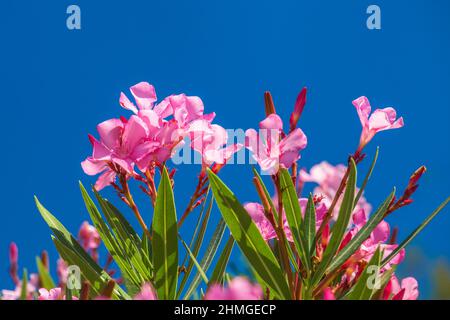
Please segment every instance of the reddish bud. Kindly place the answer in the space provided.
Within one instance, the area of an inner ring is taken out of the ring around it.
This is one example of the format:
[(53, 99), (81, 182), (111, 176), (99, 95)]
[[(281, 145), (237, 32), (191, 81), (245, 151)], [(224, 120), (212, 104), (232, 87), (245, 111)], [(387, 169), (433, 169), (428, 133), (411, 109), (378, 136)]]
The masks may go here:
[(306, 103), (306, 97), (307, 89), (305, 86), (301, 91), (297, 97), (293, 112), (292, 113), (290, 119), (290, 131), (293, 131), (297, 126), (298, 121), (304, 109), (304, 107)]
[(421, 177), (426, 171), (427, 170), (425, 166), (422, 166), (416, 170), (411, 176), (409, 180), (409, 182), (408, 186), (411, 186), (416, 184)]
[(10, 264), (13, 265), (17, 265), (18, 261), (18, 249), (17, 245), (13, 242), (12, 242), (9, 247), (9, 256)]
[(270, 92), (268, 91), (267, 90), (264, 94), (266, 116), (268, 116), (271, 114), (277, 113), (276, 112), (272, 96)]

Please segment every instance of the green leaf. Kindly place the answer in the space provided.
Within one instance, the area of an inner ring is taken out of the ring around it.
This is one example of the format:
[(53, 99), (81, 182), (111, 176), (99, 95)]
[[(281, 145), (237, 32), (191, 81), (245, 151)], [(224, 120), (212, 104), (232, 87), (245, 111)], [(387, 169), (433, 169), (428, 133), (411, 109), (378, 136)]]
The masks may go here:
[(42, 287), (48, 290), (55, 288), (56, 286), (52, 278), (47, 269), (44, 265), (40, 257), (36, 257), (36, 261), (40, 282), (41, 280)]
[(381, 287), (375, 284), (381, 284), (379, 270), (380, 272), (380, 265), (382, 257), (382, 253), (379, 246), (365, 269), (363, 271), (353, 288), (351, 292), (347, 296), (347, 300), (370, 300), (375, 292)]
[(298, 196), (289, 173), (286, 169), (282, 169), (279, 171), (280, 177), (280, 185), (282, 193), (282, 197), (283, 205), (289, 227), (293, 236), (294, 242), (301, 261), (309, 274), (311, 270), (311, 261), (309, 257), (309, 248), (307, 244), (303, 225), (301, 208), (299, 204)]
[(97, 230), (106, 248), (114, 259), (123, 275), (130, 281), (136, 285), (140, 286), (142, 282), (139, 274), (135, 271), (134, 267), (129, 258), (130, 257), (119, 244), (106, 223), (105, 222), (101, 214), (85, 189), (81, 182), (79, 184), (82, 196), (87, 210), (95, 227)]
[[(91, 296), (96, 296), (102, 294), (103, 290), (107, 285), (109, 280), (111, 280), (110, 276), (106, 272), (102, 270), (100, 271), (92, 266), (70, 248), (66, 246), (63, 242), (54, 237), (51, 237), (58, 251), (63, 259), (70, 265), (74, 265), (79, 267), (81, 272), (85, 278), (89, 281), (90, 285)], [(115, 299), (131, 299), (116, 283), (113, 293), (112, 298)]]
[(153, 267), (147, 252), (148, 251), (141, 248), (141, 239), (129, 223), (117, 209), (105, 199), (102, 198), (99, 193), (94, 190), (94, 193), (100, 205), (102, 211), (113, 233), (114, 243), (116, 247), (123, 255), (119, 257), (121, 263), (127, 270), (123, 271), (127, 274), (130, 274), (130, 280), (135, 279), (133, 284), (140, 288), (143, 282), (150, 281), (152, 278), (152, 273)]
[(309, 196), (305, 214), (304, 227), (304, 231), (306, 242), (306, 246), (309, 250), (308, 254), (308, 258), (311, 262), (311, 257), (313, 256), (315, 249), (315, 244), (316, 222), (316, 214), (314, 202), (312, 194), (309, 195)]
[(314, 274), (312, 280), (312, 284), (316, 284), (322, 277), (337, 251), (338, 250), (350, 221), (352, 210), (353, 212), (353, 202), (355, 193), (356, 175), (356, 165), (352, 158), (350, 164), (350, 171), (342, 203), (339, 211), (339, 215), (336, 222), (333, 226), (331, 232), (332, 232), (330, 240), (323, 254), (323, 257)]
[(155, 287), (160, 299), (172, 300), (176, 298), (176, 290), (178, 278), (178, 242), (177, 219), (173, 192), (171, 182), (165, 166), (162, 173), (161, 181), (158, 190), (153, 219), (153, 233), (152, 240), (153, 262), (155, 270)]
[(208, 169), (208, 175), (215, 199), (221, 212), (222, 216), (241, 250), (260, 277), (271, 289), (285, 299), (290, 299), (291, 297), (286, 279), (281, 269), (279, 264), (270, 248), (261, 235), (258, 229), (247, 212), (239, 202), (235, 196), (231, 191), (212, 171)]
[(211, 284), (218, 283), (222, 283), (223, 277), (225, 273), (226, 268), (235, 242), (233, 237), (231, 236), (230, 236), (227, 242), (213, 271), (212, 275), (208, 284), (208, 288)]
[[(70, 233), (48, 210), (44, 208), (37, 198), (35, 196), (35, 202), (40, 213), (54, 234), (53, 241), (57, 247), (58, 251), (63, 259), (70, 264), (77, 265), (85, 277), (91, 282), (85, 273), (94, 273), (97, 275), (91, 279), (98, 281), (98, 287), (104, 286), (111, 278), (89, 255), (78, 243), (74, 237)], [(113, 293), (113, 298), (122, 299), (129, 299), (129, 297), (117, 284)]]
[(27, 300), (28, 292), (28, 274), (26, 269), (24, 269), (23, 272), (21, 287), (20, 301), (21, 300)]
[[(201, 247), (203, 243), (213, 204), (212, 195), (209, 199), (207, 209), (206, 206), (206, 200), (204, 203), (196, 225), (196, 227), (191, 240), (191, 250), (194, 256), (198, 256)], [(190, 276), (194, 266), (194, 262), (189, 258), (189, 262), (180, 284), (177, 295), (178, 299), (181, 295), (183, 290)], [(185, 262), (184, 260), (183, 264), (184, 266)], [(208, 194), (206, 198), (208, 199)], [(208, 192), (209, 195), (209, 189)]]
[(370, 168), (367, 174), (366, 175), (362, 185), (357, 194), (354, 201), (354, 207), (356, 206), (364, 191), (369, 179), (370, 179), (371, 176), (377, 160), (379, 152), (379, 147), (377, 147), (375, 155), (373, 160), (372, 161)]
[(205, 283), (208, 284), (209, 281), (204, 270), (202, 268), (198, 262), (196, 258), (193, 254), (189, 247), (181, 237), (180, 235), (179, 238), (186, 250), (190, 257), (197, 269), (200, 275)]
[[(218, 223), (212, 236), (205, 253), (200, 264), (202, 269), (208, 271), (210, 266), (212, 263), (221, 242), (226, 226), (225, 221), (221, 218)], [(201, 278), (198, 272), (194, 277), (190, 285), (185, 294), (184, 300), (188, 300), (200, 283)]]
[(379, 207), (374, 214), (372, 214), (369, 220), (350, 241), (343, 249), (341, 249), (337, 255), (332, 261), (327, 269), (327, 273), (333, 272), (343, 264), (361, 245), (370, 235), (372, 232), (379, 224), (382, 220), (395, 194), (395, 188), (391, 193)]
[(394, 250), (384, 259), (381, 265), (383, 267), (391, 260), (404, 248), (427, 226), (443, 208), (447, 205), (450, 200), (450, 197), (449, 197), (439, 205), (439, 207), (434, 210), (416, 229)]

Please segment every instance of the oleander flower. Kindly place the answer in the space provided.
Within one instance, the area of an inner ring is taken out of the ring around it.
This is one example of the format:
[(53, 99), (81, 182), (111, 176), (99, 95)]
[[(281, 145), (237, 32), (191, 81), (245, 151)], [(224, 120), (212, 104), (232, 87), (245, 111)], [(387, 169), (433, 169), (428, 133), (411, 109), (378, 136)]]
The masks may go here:
[(205, 295), (204, 299), (207, 300), (261, 300), (263, 297), (263, 293), (261, 287), (257, 284), (253, 284), (244, 277), (235, 277), (229, 282), (228, 287), (224, 287), (220, 285), (216, 284), (212, 285)]
[(397, 277), (393, 274), (390, 280), (384, 290), (383, 295), (383, 299), (386, 300), (392, 299), (393, 300), (417, 300), (419, 295), (418, 284), (416, 279), (412, 277), (408, 277), (403, 279), (400, 283)]
[[(267, 241), (277, 238), (277, 235), (272, 225), (264, 213), (264, 207), (260, 204), (251, 202), (244, 204), (244, 207), (258, 228), (263, 238)], [(327, 210), (326, 206), (323, 204), (319, 204), (316, 208), (316, 229), (319, 229)], [(287, 221), (284, 211), (283, 212), (283, 229), (289, 242), (293, 242), (292, 234)], [(304, 198), (300, 198), (299, 202), (303, 217), (306, 210), (308, 199)], [(274, 197), (273, 201), (275, 206), (278, 203), (277, 198), (278, 197)]]
[[(351, 260), (356, 261), (364, 261), (369, 262), (378, 247), (384, 252), (383, 258), (385, 258), (397, 248), (398, 244), (388, 244), (390, 232), (390, 225), (385, 221), (381, 221), (375, 228), (368, 239), (364, 241), (360, 248), (356, 251)], [(361, 209), (352, 215), (354, 226), (348, 233), (344, 243), (354, 237), (367, 222), (367, 215), (365, 214), (363, 209)], [(383, 269), (390, 269), (393, 265), (397, 265), (403, 261), (405, 254), (405, 249), (402, 249)]]
[(189, 131), (192, 149), (198, 152), (202, 155), (202, 164), (205, 166), (209, 166), (215, 163), (221, 165), (225, 164), (231, 157), (243, 147), (241, 144), (232, 144), (227, 147), (228, 136), (227, 131), (222, 127), (216, 124), (210, 124), (208, 120), (201, 119), (192, 122), (189, 128)]
[(360, 142), (358, 150), (362, 150), (367, 143), (373, 138), (376, 133), (384, 130), (395, 129), (400, 128), (404, 126), (404, 122), (402, 117), (397, 119), (396, 109), (389, 107), (382, 109), (376, 109), (371, 115), (371, 107), (368, 99), (364, 96), (354, 99), (353, 104), (356, 109), (361, 123), (363, 128), (360, 138)]
[(115, 181), (116, 176), (119, 171), (123, 171), (130, 175), (134, 173), (134, 166), (136, 162), (141, 160), (148, 152), (156, 147), (158, 143), (147, 143), (144, 141), (148, 134), (148, 129), (145, 123), (140, 117), (133, 115), (129, 120), (121, 119), (111, 119), (100, 123), (97, 127), (100, 137), (100, 141), (91, 136), (89, 136), (91, 142), (93, 146), (93, 154), (81, 163), (82, 167), (85, 173), (89, 175), (95, 175), (103, 173), (98, 179), (95, 185), (96, 190), (100, 190)]
[[(326, 161), (323, 161), (311, 167), (309, 174), (305, 169), (300, 170), (300, 178), (301, 182), (310, 182), (318, 184), (313, 190), (314, 194), (323, 196), (322, 202), (329, 208), (334, 198), (347, 169), (346, 165), (340, 164), (334, 166)], [(356, 212), (363, 208), (366, 215), (370, 214), (372, 207), (367, 201), (365, 197), (361, 196), (353, 212)], [(342, 202), (342, 196), (338, 201), (336, 206), (333, 211), (333, 219), (337, 218), (339, 209)], [(359, 189), (357, 187), (354, 194), (358, 193)]]
[[(27, 291), (25, 295), (26, 299), (27, 300), (32, 300), (34, 294), (39, 286), (39, 277), (37, 274), (33, 273), (29, 275), (29, 278), (27, 282), (27, 287), (26, 285)], [(19, 281), (16, 285), (14, 290), (3, 290), (1, 291), (2, 295), (2, 300), (19, 300), (22, 294), (22, 281)]]
[(101, 240), (100, 236), (98, 232), (95, 227), (91, 225), (86, 221), (84, 222), (83, 222), (80, 228), (78, 236), (79, 238), (80, 243), (85, 250), (89, 250), (96, 249), (99, 247)]
[(39, 294), (39, 296), (38, 300), (61, 300), (62, 298), (62, 292), (61, 288), (57, 287), (49, 290), (42, 288), (38, 290)]
[(277, 173), (280, 167), (285, 168), (290, 168), (294, 162), (300, 159), (300, 151), (306, 147), (307, 143), (307, 137), (300, 128), (296, 128), (286, 136), (282, 137), (283, 124), (281, 118), (275, 114), (270, 114), (267, 118), (259, 123), (260, 133), (253, 129), (248, 129), (245, 134), (246, 138), (245, 146), (252, 152), (254, 158), (258, 163), (263, 171), (271, 175)]

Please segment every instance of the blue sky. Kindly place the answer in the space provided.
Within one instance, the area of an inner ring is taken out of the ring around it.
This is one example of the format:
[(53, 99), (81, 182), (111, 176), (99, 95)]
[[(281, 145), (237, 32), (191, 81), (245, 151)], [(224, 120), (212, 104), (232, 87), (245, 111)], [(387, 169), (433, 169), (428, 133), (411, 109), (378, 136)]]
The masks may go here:
[[(34, 257), (45, 247), (55, 259), (56, 253), (50, 239), (50, 232), (33, 205), (34, 194), (75, 233), (82, 221), (88, 218), (78, 190), (78, 179), (88, 185), (95, 180), (83, 174), (79, 163), (91, 152), (87, 134), (94, 133), (96, 124), (106, 119), (129, 114), (118, 105), (119, 92), (138, 82), (147, 81), (155, 85), (159, 98), (181, 92), (202, 97), (207, 111), (216, 111), (218, 123), (227, 128), (254, 128), (264, 116), (263, 91), (271, 90), (278, 111), (287, 122), (297, 94), (304, 85), (309, 88), (308, 103), (300, 123), (310, 142), (303, 154), (300, 166), (309, 167), (323, 160), (336, 164), (344, 162), (356, 146), (360, 131), (360, 124), (351, 101), (362, 94), (368, 96), (374, 107), (394, 106), (406, 121), (403, 129), (379, 134), (366, 149), (370, 157), (378, 144), (381, 148), (379, 161), (365, 196), (375, 207), (395, 185), (402, 191), (410, 174), (423, 163), (428, 169), (413, 205), (395, 213), (388, 222), (400, 227), (400, 240), (404, 237), (449, 194), (449, 130), (450, 40), (449, 2), (444, 0), (430, 1), (287, 1), (283, 3), (268, 1), (115, 1), (79, 1), (9, 1), (1, 4), (0, 27), (2, 46), (0, 63), (1, 79), (3, 151), (0, 164), (3, 169), (0, 196), (2, 201), (0, 233), (0, 287), (12, 286), (7, 274), (7, 246), (12, 239), (19, 245), (21, 265), (34, 271)], [(431, 257), (450, 256), (449, 214), (442, 214), (413, 243)], [(256, 195), (251, 186), (250, 166), (230, 166), (220, 174), (242, 201), (256, 201)], [(185, 207), (199, 168), (195, 166), (181, 166), (179, 170), (175, 191), (180, 212)], [(70, 31), (66, 28), (66, 9), (72, 3), (81, 7), (82, 30)], [(381, 30), (368, 30), (366, 9), (372, 3), (381, 7)], [(107, 190), (104, 194), (112, 199), (114, 194)], [(360, 174), (368, 167), (365, 163)]]

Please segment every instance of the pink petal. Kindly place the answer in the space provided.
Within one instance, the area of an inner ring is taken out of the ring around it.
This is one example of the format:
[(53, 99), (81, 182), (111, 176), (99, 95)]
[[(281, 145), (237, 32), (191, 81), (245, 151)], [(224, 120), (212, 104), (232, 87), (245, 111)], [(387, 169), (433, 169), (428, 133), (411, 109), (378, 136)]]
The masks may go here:
[(276, 114), (271, 114), (267, 117), (262, 121), (261, 121), (259, 125), (261, 129), (277, 129), (282, 130), (283, 128), (283, 123), (280, 117)]
[(276, 238), (276, 233), (272, 226), (265, 216), (264, 214), (264, 210), (263, 206), (258, 203), (246, 203), (244, 207), (258, 228), (263, 238), (267, 241), (271, 239)]
[(93, 153), (92, 158), (95, 160), (102, 160), (106, 161), (110, 160), (112, 152), (110, 149), (106, 148), (103, 144), (96, 140), (94, 142), (93, 149)]
[(148, 133), (148, 129), (144, 121), (139, 117), (134, 115), (130, 117), (130, 118), (127, 124), (126, 124), (122, 138), (122, 146), (126, 149), (122, 151), (129, 153), (127, 154), (132, 153), (137, 144), (147, 137)]
[(173, 109), (169, 101), (165, 99), (154, 107), (153, 109), (158, 116), (162, 118), (165, 118), (173, 114)]
[(371, 107), (369, 102), (367, 98), (365, 96), (361, 96), (352, 102), (356, 109), (361, 123), (363, 127), (369, 126), (368, 125), (368, 121), (369, 115), (371, 111)]
[(107, 170), (106, 172), (101, 175), (100, 175), (95, 184), (95, 189), (98, 191), (102, 190), (105, 187), (109, 185), (114, 182), (116, 177), (116, 173), (115, 172), (111, 170)]
[(103, 122), (98, 125), (97, 129), (99, 133), (101, 141), (104, 145), (110, 149), (117, 147), (120, 143), (120, 137), (122, 133), (123, 127), (123, 122), (119, 119), (111, 119)]
[(128, 98), (122, 91), (120, 97), (119, 101), (120, 105), (124, 108), (131, 111), (136, 114), (138, 111), (136, 107)]
[(389, 237), (390, 232), (390, 228), (389, 224), (385, 221), (381, 221), (375, 228), (372, 232), (370, 236), (374, 244), (382, 243), (387, 241)]
[(135, 99), (139, 109), (151, 109), (153, 106), (153, 104), (157, 99), (155, 90), (153, 86), (147, 82), (141, 82), (131, 87), (130, 90)]
[(107, 167), (105, 162), (103, 161), (98, 161), (92, 158), (93, 157), (88, 157), (86, 160), (81, 163), (82, 168), (85, 173), (89, 175), (96, 175), (101, 172), (105, 170)]
[(403, 298), (403, 300), (417, 300), (419, 293), (418, 288), (418, 284), (417, 280), (411, 277), (407, 277), (409, 278), (404, 278), (401, 283), (401, 286), (405, 291)]

